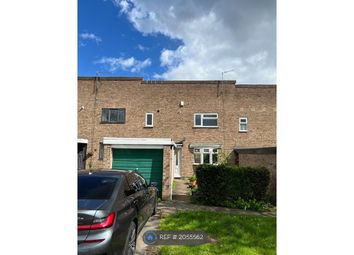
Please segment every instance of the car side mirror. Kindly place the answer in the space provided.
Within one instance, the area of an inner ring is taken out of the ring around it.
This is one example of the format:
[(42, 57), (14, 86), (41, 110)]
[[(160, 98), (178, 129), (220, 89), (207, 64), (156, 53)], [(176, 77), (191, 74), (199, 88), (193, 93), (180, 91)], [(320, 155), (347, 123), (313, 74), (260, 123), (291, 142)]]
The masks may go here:
[(150, 182), (149, 187), (157, 187), (157, 182)]

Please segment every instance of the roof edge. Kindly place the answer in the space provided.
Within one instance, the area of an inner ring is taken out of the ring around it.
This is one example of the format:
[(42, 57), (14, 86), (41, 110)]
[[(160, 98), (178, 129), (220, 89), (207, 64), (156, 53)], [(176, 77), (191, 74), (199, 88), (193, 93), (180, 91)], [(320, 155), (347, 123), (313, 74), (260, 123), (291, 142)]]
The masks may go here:
[(226, 84), (231, 85), (229, 84), (235, 85), (236, 88), (275, 88), (277, 84), (237, 84), (237, 80), (146, 80), (145, 81), (143, 77), (129, 77), (111, 76), (107, 77), (95, 76), (78, 76), (78, 80), (96, 80), (119, 81), (140, 81), (142, 85), (143, 84), (152, 84), (150, 85), (157, 84), (221, 84)]
[(114, 80), (131, 81), (143, 81), (143, 77), (111, 77), (90, 76), (78, 76), (78, 80), (97, 80), (95, 79), (102, 80)]
[(236, 84), (236, 86), (234, 87), (239, 88), (275, 88), (276, 86), (276, 84)]

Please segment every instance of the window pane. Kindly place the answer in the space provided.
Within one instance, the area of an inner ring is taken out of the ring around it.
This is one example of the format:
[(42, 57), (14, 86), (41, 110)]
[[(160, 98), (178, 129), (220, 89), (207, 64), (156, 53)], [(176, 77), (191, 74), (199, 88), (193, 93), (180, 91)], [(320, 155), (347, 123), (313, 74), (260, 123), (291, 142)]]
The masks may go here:
[(124, 123), (125, 121), (125, 110), (123, 109), (119, 109), (118, 112), (118, 117), (117, 121), (120, 123)]
[(217, 115), (215, 114), (204, 114), (203, 117), (210, 118), (217, 118)]
[(203, 119), (203, 126), (217, 126), (217, 119)]
[(109, 120), (109, 110), (107, 109), (102, 109), (102, 113), (101, 120), (103, 122), (108, 122)]
[(240, 130), (247, 130), (247, 124), (240, 124)]
[(212, 154), (212, 163), (215, 164), (218, 162), (218, 154), (214, 154), (216, 153)]
[(194, 156), (194, 162), (198, 164), (202, 163), (201, 162), (201, 154), (199, 153), (195, 153)]
[(209, 149), (203, 149), (203, 152), (209, 152)]
[(203, 153), (203, 163), (205, 164), (209, 164), (210, 162), (210, 154), (208, 153)]
[(214, 154), (215, 153), (218, 153), (218, 149), (213, 149)]
[(143, 189), (146, 188), (146, 183), (144, 179), (139, 175), (136, 175), (136, 183), (135, 181), (138, 191)]
[(247, 123), (247, 119), (243, 118), (245, 119), (240, 119), (240, 122), (243, 123)]
[(200, 152), (200, 149), (194, 149), (194, 152)]
[(78, 199), (109, 199), (111, 196), (114, 188), (116, 184), (119, 179), (117, 178), (102, 177), (86, 176), (79, 176), (78, 179)]
[(147, 121), (146, 125), (151, 126), (152, 124), (152, 114), (147, 114)]
[(114, 109), (111, 109), (110, 112), (110, 122), (117, 122), (118, 120), (118, 110)]
[(200, 126), (201, 124), (201, 115), (195, 115), (195, 124), (196, 126)]
[(147, 185), (146, 181), (143, 177), (139, 175), (138, 178), (139, 178), (141, 182), (143, 187), (147, 187)]

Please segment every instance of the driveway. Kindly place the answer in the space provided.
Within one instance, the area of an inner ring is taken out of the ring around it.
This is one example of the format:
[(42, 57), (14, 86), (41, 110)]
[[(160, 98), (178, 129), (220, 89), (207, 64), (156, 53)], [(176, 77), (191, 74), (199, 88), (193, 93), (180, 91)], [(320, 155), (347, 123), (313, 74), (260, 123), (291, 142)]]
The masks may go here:
[(161, 209), (158, 208), (156, 215), (155, 215), (151, 217), (150, 218), (145, 225), (138, 236), (137, 240), (136, 255), (146, 255), (157, 254), (153, 252), (157, 249), (153, 246), (148, 246), (144, 243), (143, 238), (143, 236), (146, 231), (153, 230), (157, 230), (159, 226), (161, 217)]

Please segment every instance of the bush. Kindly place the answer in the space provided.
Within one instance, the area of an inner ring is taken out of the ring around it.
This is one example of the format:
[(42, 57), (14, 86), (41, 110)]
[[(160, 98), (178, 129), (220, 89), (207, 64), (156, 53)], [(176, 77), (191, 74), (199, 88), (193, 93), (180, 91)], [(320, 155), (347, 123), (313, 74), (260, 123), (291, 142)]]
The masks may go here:
[(194, 175), (190, 177), (187, 179), (191, 182), (196, 180), (196, 176)]
[(257, 201), (256, 199), (252, 199), (247, 201), (241, 198), (238, 198), (238, 199), (231, 201), (224, 201), (224, 206), (226, 206), (232, 208), (236, 208), (246, 210), (265, 211), (269, 210), (272, 207), (271, 204), (264, 201)]
[[(268, 187), (270, 180), (270, 172), (264, 167), (241, 167), (226, 165), (199, 165), (196, 170), (196, 174), (198, 182), (198, 189), (197, 193), (198, 201), (210, 205), (234, 207), (239, 206), (244, 202), (255, 204), (251, 201), (263, 201), (266, 197)], [(253, 206), (245, 206), (249, 208)]]

